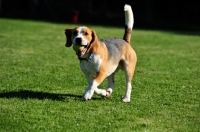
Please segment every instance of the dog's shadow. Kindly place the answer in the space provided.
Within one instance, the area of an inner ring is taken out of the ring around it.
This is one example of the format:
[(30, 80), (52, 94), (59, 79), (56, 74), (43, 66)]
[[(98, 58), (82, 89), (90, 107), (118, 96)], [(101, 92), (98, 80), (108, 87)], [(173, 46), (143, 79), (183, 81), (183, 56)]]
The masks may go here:
[[(50, 93), (44, 92), (40, 92), (28, 90), (20, 90), (18, 91), (14, 91), (4, 92), (0, 92), (0, 98), (12, 98), (29, 99), (37, 99), (42, 100), (47, 99), (55, 101), (65, 101), (67, 102), (71, 100), (78, 100), (82, 101), (82, 96), (80, 95), (66, 94)], [(98, 100), (102, 98), (93, 98), (94, 100)]]

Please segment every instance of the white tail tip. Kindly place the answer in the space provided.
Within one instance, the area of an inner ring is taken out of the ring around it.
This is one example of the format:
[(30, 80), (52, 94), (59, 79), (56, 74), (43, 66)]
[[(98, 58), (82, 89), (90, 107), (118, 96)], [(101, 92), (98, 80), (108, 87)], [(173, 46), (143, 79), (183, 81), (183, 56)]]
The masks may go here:
[(126, 4), (125, 4), (124, 8), (125, 14), (125, 23), (128, 28), (132, 29), (133, 27), (134, 21), (132, 9), (130, 5)]
[(127, 4), (125, 4), (124, 9), (124, 11), (132, 11), (131, 6)]

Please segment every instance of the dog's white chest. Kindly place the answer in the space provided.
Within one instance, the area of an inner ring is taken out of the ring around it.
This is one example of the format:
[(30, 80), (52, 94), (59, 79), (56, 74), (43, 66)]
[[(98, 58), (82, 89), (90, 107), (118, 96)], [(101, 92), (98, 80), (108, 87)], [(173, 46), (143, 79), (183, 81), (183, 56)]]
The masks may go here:
[(80, 63), (80, 67), (82, 71), (82, 72), (91, 77), (96, 77), (97, 73), (99, 72), (101, 63), (102, 63), (102, 58), (101, 60), (100, 55), (97, 55), (91, 54), (88, 59), (90, 60), (82, 60)]

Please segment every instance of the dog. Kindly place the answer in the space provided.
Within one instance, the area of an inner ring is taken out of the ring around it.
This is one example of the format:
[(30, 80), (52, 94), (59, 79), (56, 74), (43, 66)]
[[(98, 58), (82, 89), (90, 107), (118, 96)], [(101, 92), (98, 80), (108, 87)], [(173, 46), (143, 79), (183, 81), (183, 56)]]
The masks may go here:
[[(114, 87), (114, 76), (116, 72), (120, 69), (125, 72), (126, 80), (126, 88), (124, 96), (122, 98), (122, 102), (131, 102), (131, 96), (132, 86), (131, 82), (133, 77), (137, 61), (137, 57), (135, 52), (130, 43), (132, 30), (134, 22), (133, 14), (131, 6), (126, 3), (124, 7), (125, 17), (125, 30), (124, 34), (123, 39), (119, 38), (115, 38), (101, 39), (99, 41), (95, 31), (85, 26), (81, 26), (73, 28), (74, 29), (69, 28), (65, 29), (66, 41), (65, 47), (71, 47), (72, 45), (80, 62), (80, 67), (82, 71), (85, 75), (89, 85), (83, 94), (82, 98), (85, 100), (90, 100), (94, 93), (103, 96), (107, 98), (110, 96), (113, 91)], [(97, 88), (106, 77), (108, 80), (108, 86), (107, 90)]]

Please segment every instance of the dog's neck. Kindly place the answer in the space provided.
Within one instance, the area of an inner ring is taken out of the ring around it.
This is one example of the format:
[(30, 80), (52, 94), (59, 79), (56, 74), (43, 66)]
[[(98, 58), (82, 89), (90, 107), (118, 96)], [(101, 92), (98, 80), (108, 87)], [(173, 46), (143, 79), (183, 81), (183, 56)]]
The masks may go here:
[(84, 54), (83, 56), (78, 56), (78, 58), (80, 61), (85, 60), (89, 62), (91, 62), (92, 57), (93, 59), (94, 54), (93, 53), (91, 54), (86, 54), (88, 53)]

